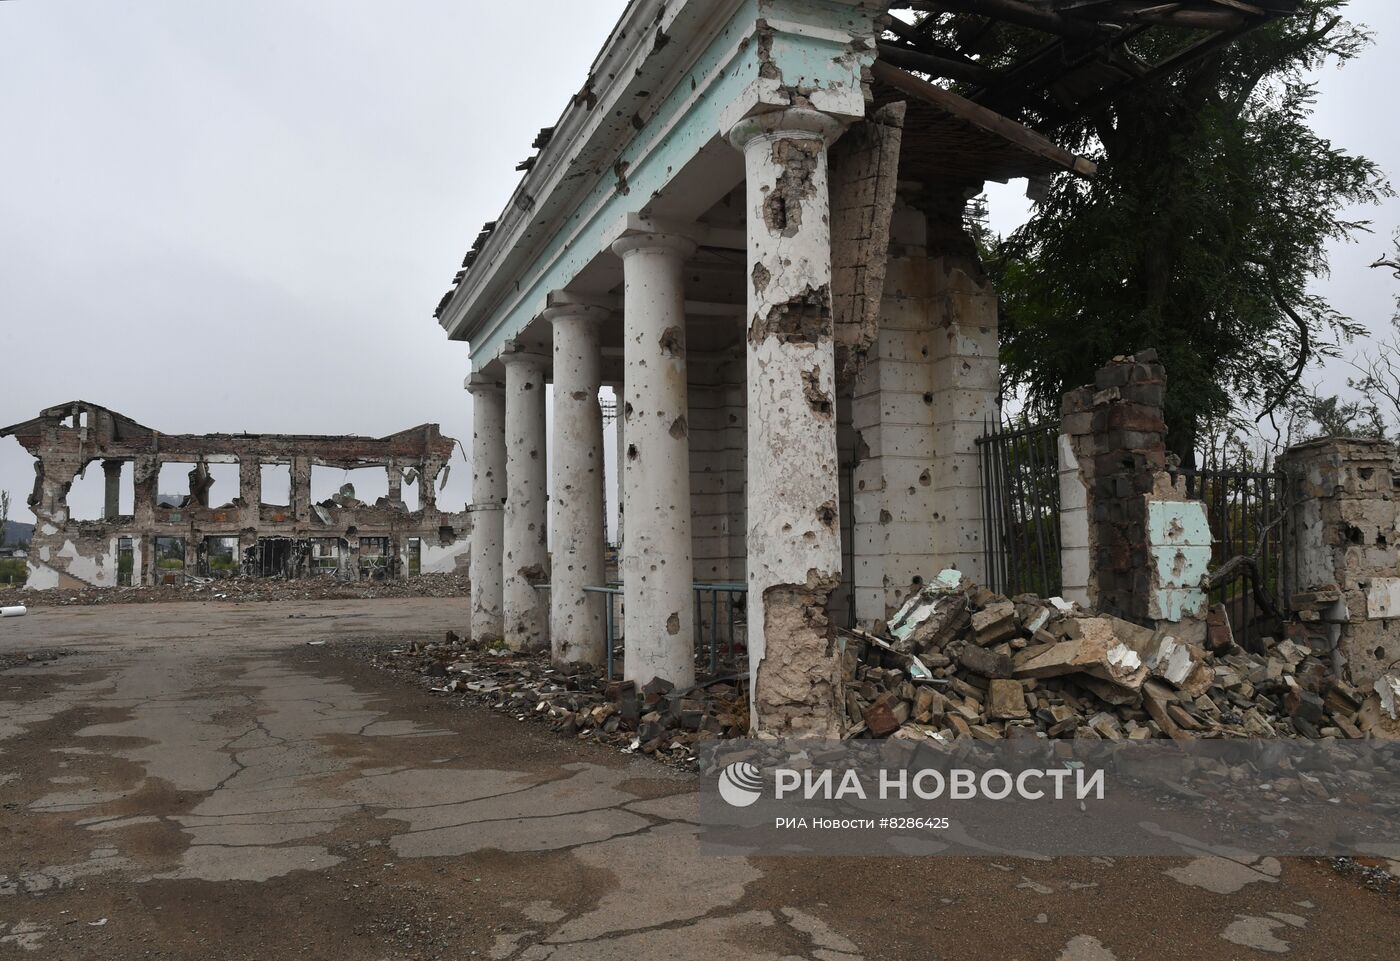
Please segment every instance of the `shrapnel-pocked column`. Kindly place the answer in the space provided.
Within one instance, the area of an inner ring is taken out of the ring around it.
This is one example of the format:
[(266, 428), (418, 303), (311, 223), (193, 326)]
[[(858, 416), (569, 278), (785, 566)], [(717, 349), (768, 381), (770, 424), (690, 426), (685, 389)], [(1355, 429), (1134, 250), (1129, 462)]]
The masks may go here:
[(624, 479), (626, 529), (622, 567), (624, 587), (625, 677), (643, 685), (657, 676), (682, 688), (694, 684), (691, 520), (687, 409), (683, 264), (696, 248), (692, 241), (677, 234), (643, 233), (623, 237), (612, 246), (624, 262), (624, 347), (625, 375), (621, 415), (625, 430)]
[(839, 655), (827, 611), (829, 597), (840, 581), (842, 566), (840, 536), (827, 148), (843, 128), (839, 121), (812, 109), (792, 108), (743, 119), (730, 133), (730, 141), (744, 153), (747, 182), (747, 597), (752, 729), (766, 734), (839, 738), (845, 713)]
[(605, 585), (604, 469), (602, 412), (598, 396), (601, 385), (600, 325), (609, 312), (596, 306), (568, 305), (548, 308), (543, 315), (553, 325), (554, 389), (551, 514), (553, 535), (550, 599), (550, 641), (554, 663), (581, 662), (600, 666), (605, 658), (606, 643), (602, 595), (585, 592), (584, 587)]
[(548, 647), (548, 595), (534, 586), (548, 581), (545, 377), (547, 358), (538, 354), (523, 352), (503, 354), (502, 361), (506, 369), (505, 416), (507, 493), (504, 513), (503, 604), (505, 642), (512, 650), (534, 652)]
[[(503, 580), (504, 512), (506, 492), (505, 398), (500, 382), (482, 379), (470, 381), (467, 388), (473, 400), (473, 452), (471, 558), (471, 634), (476, 642), (489, 644), (504, 638)], [(427, 477), (420, 477), (419, 484), (425, 487), (431, 482)]]

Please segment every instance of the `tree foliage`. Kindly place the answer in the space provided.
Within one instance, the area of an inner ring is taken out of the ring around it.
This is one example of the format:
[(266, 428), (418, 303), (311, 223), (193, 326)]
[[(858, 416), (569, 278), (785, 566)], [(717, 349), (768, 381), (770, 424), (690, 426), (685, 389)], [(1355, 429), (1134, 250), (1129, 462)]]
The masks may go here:
[(1367, 31), (1342, 17), (1348, 0), (1304, 0), (1304, 14), (1263, 27), (1172, 78), (1140, 88), (1101, 113), (1056, 132), (1056, 138), (1100, 163), (1097, 178), (1059, 177), (1032, 221), (993, 248), (989, 266), (1003, 296), (1003, 364), (1009, 387), (1025, 389), (1032, 403), (1053, 411), (1065, 389), (1092, 381), (1094, 371), (1114, 355), (1155, 346), (1169, 370), (1168, 415), (1172, 449), (1191, 464), (1201, 424), (1248, 407), (1269, 411), (1295, 394), (1307, 364), (1332, 354), (1360, 329), (1310, 289), (1310, 282), (1328, 273), (1327, 245), (1367, 226), (1346, 218), (1346, 210), (1389, 196), (1390, 187), (1374, 163), (1336, 147), (1311, 128), (1316, 69), (1353, 60), (1370, 41)]

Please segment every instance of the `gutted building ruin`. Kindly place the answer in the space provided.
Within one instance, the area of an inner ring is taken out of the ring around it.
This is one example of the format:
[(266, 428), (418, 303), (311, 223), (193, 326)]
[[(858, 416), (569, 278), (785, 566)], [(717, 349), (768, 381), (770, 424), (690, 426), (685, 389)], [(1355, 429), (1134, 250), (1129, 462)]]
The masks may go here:
[[(28, 502), (37, 519), (28, 559), (30, 588), (146, 585), (232, 575), (390, 579), (422, 572), (466, 570), (471, 515), (439, 511), (436, 497), (457, 442), (429, 423), (381, 438), (274, 434), (163, 434), (97, 404), (76, 401), (43, 410), (38, 417), (0, 430), (0, 436), (14, 436), (35, 458), (36, 481)], [(357, 499), (354, 484), (344, 483), (328, 500), (312, 501), (312, 474), (318, 467), (347, 472), (373, 468), (386, 472), (387, 492), (371, 501)], [(68, 499), (75, 482), (100, 469), (103, 482), (103, 511), (99, 520), (75, 520)], [(219, 491), (213, 476), (219, 464), (238, 479), (231, 498)], [(186, 490), (175, 493), (159, 489), (163, 468), (173, 467)], [(405, 487), (417, 492), (416, 510), (405, 504)]]
[[(744, 583), (754, 728), (775, 733), (832, 733), (842, 699), (832, 622), (885, 620), (930, 573), (949, 566), (982, 578), (984, 506), (975, 442), (997, 411), (998, 302), (964, 222), (965, 206), (989, 180), (1094, 175), (1095, 164), (1055, 145), (1059, 127), (1297, 7), (1293, 0), (1113, 0), (924, 0), (632, 0), (558, 124), (541, 132), (522, 181), (500, 216), (483, 227), (436, 313), (451, 338), (471, 343), (474, 426), (473, 633), (526, 651), (551, 647), (557, 660), (598, 660), (605, 612), (595, 588), (604, 583), (603, 437), (598, 392), (606, 384), (618, 395), (624, 531), (621, 553), (625, 677), (642, 684), (657, 676), (684, 687), (694, 682), (692, 592), (697, 581)], [(955, 26), (954, 46), (922, 29), (909, 11)], [(553, 386), (553, 444), (546, 443), (545, 393)], [(1152, 32), (1181, 38), (1180, 45), (1138, 43)]]

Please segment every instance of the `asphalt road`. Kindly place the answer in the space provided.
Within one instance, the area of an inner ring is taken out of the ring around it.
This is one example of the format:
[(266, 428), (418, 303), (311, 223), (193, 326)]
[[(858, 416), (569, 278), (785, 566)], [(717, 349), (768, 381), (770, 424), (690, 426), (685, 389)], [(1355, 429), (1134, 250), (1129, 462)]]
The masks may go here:
[[(454, 599), (382, 599), (301, 603), (190, 603), (35, 609), (26, 619), (0, 621), (0, 959), (331, 958), (352, 961), (473, 957), (525, 961), (628, 958), (850, 961), (861, 959), (996, 959), (1000, 961), (1201, 961), (1279, 957), (1391, 961), (1400, 956), (1400, 902), (1316, 861), (1235, 860), (1209, 851), (1184, 859), (721, 859), (701, 853), (695, 840), (695, 781), (647, 760), (572, 741), (479, 708), (454, 705), (368, 666), (360, 652), (367, 643), (434, 638), (463, 620), (464, 602)], [(24, 655), (55, 648), (68, 652), (55, 660), (29, 661)]]

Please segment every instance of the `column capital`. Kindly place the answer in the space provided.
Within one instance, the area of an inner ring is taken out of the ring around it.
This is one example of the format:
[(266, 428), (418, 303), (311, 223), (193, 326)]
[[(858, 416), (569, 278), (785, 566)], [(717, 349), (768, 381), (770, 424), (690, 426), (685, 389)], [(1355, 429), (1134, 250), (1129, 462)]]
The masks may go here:
[(669, 253), (683, 259), (693, 256), (697, 248), (695, 240), (683, 233), (652, 231), (629, 231), (611, 245), (612, 251), (625, 260), (631, 254), (642, 251)]
[(472, 374), (467, 379), (464, 385), (464, 389), (473, 396), (489, 393), (499, 393), (504, 390), (504, 384), (499, 380), (480, 374)]
[(540, 316), (545, 320), (553, 324), (561, 320), (573, 318), (600, 323), (610, 318), (612, 314), (611, 310), (601, 305), (585, 303), (558, 303), (547, 307)]
[(501, 354), (499, 358), (500, 362), (507, 367), (516, 366), (532, 366), (543, 370), (549, 367), (551, 358), (543, 354), (527, 350), (518, 350)]
[(742, 151), (753, 141), (759, 138), (792, 137), (822, 139), (828, 147), (837, 139), (847, 126), (846, 122), (832, 115), (807, 107), (790, 107), (785, 109), (756, 114), (740, 120), (728, 133), (727, 138), (733, 146)]

